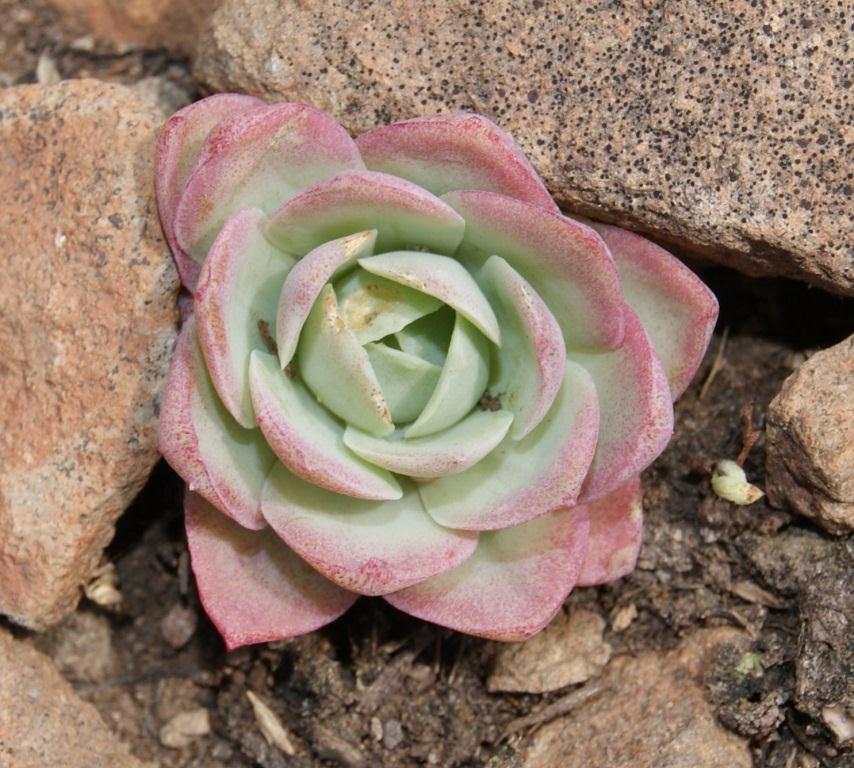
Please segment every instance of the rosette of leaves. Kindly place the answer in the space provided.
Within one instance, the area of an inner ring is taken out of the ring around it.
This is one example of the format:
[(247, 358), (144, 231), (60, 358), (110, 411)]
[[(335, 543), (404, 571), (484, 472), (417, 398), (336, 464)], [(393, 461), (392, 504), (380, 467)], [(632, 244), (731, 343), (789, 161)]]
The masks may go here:
[(526, 638), (546, 625), (575, 585), (601, 584), (632, 570), (641, 539), (641, 490), (637, 475), (661, 453), (673, 430), (673, 400), (687, 386), (706, 348), (718, 311), (714, 297), (689, 269), (658, 246), (616, 227), (583, 223), (563, 216), (530, 163), (508, 135), (487, 119), (470, 113), (435, 116), (382, 126), (354, 139), (328, 115), (300, 103), (265, 104), (247, 96), (222, 93), (175, 113), (160, 133), (157, 156), (157, 193), (162, 224), (185, 287), (192, 293), (162, 405), (161, 452), (187, 483), (186, 528), (201, 600), (229, 647), (298, 635), (333, 621), (361, 595), (380, 595), (402, 611), (464, 632), (505, 640)]

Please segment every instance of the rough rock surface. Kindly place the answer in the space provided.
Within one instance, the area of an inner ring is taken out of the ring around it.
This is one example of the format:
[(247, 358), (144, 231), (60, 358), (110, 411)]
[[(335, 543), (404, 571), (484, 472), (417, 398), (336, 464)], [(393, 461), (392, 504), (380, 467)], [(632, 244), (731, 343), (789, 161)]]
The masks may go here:
[(704, 669), (721, 643), (734, 635), (732, 629), (702, 630), (672, 653), (648, 652), (635, 658), (621, 657), (612, 661), (602, 676), (603, 692), (571, 714), (546, 725), (535, 734), (522, 760), (523, 768), (551, 768), (560, 765), (594, 768), (750, 768), (752, 763), (747, 742), (726, 731), (716, 722), (701, 679)]
[(854, 725), (854, 548), (850, 539), (830, 539), (814, 532), (792, 527), (772, 537), (741, 536), (737, 543), (739, 548), (759, 572), (764, 582), (781, 595), (796, 598), (800, 608), (798, 642), (795, 658), (795, 703), (800, 710), (828, 725), (837, 734), (835, 726), (848, 720)]
[(153, 141), (161, 116), (124, 87), (80, 79), (53, 86), (23, 86), (0, 91), (0, 259), (4, 277), (0, 287), (0, 569), (0, 612), (27, 626), (39, 629), (60, 619), (77, 604), (80, 584), (87, 579), (112, 535), (114, 521), (140, 489), (157, 459), (156, 426), (160, 392), (166, 374), (175, 334), (177, 277), (159, 228), (153, 193)]
[(523, 5), (506, 0), (477, 4), (448, 0), (398, 6), (394, 14), (379, 0), (365, 3), (263, 0), (224, 0), (198, 46), (196, 75), (212, 89), (245, 91), (270, 99), (303, 100), (329, 111), (356, 134), (383, 122), (454, 109), (472, 109), (492, 117), (520, 142), (561, 204), (572, 210), (645, 231), (750, 273), (788, 275), (843, 293), (854, 294), (854, 252), (848, 235), (854, 226), (852, 167), (852, 89), (845, 61), (848, 4), (821, 0), (809, 4), (734, 2), (632, 0), (624, 3), (545, 0)]
[(780, 393), (770, 405), (767, 418), (767, 491), (771, 502), (777, 506), (789, 506), (802, 514), (812, 518), (829, 531), (840, 534), (854, 530), (854, 335), (842, 342), (814, 355), (786, 380)]
[(155, 48), (163, 46), (180, 53), (190, 53), (197, 41), (200, 29), (217, 4), (216, 0), (183, 0), (179, 2), (167, 0), (49, 0), (70, 27), (81, 33), (91, 34), (117, 48), (144, 47)]
[(525, 642), (501, 645), (494, 661), (494, 668), (487, 681), (487, 688), (490, 692), (503, 691), (541, 693), (580, 683), (598, 675), (611, 656), (611, 648), (603, 639), (605, 620), (596, 612), (578, 608), (570, 614), (560, 612), (544, 630)]
[(48, 659), (24, 641), (13, 639), (7, 632), (0, 630), (0, 764), (5, 768), (142, 768), (143, 764), (131, 755), (126, 747), (111, 734), (93, 706), (80, 700)]
[(850, 741), (854, 734), (854, 551), (840, 549), (838, 558), (821, 563), (805, 586), (801, 620), (801, 632), (796, 669), (795, 702), (799, 709), (814, 718), (823, 720), (838, 735), (833, 725), (837, 720), (848, 721), (848, 737), (839, 741)]

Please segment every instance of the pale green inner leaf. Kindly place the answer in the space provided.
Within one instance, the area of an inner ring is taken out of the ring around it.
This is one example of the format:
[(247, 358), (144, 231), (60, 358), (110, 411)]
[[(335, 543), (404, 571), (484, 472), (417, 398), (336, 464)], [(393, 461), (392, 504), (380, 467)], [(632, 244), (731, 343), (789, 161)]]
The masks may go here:
[(467, 320), (458, 313), (443, 369), (433, 394), (418, 418), (405, 433), (406, 438), (422, 437), (442, 430), (452, 425), (471, 410), (483, 395), (489, 377), (489, 358), (490, 342)]
[(467, 417), (445, 430), (422, 438), (402, 439), (397, 433), (387, 438), (378, 438), (351, 427), (345, 431), (344, 442), (354, 452), (369, 461), (392, 471), (412, 477), (425, 478), (437, 477), (462, 471), (480, 461), (502, 441), (514, 419), (509, 411), (484, 411), (475, 409)]
[(478, 517), (481, 511), (497, 505), (521, 489), (536, 486), (538, 479), (550, 471), (572, 431), (580, 411), (596, 393), (590, 375), (580, 366), (568, 361), (566, 365), (566, 375), (555, 402), (539, 426), (519, 442), (507, 436), (501, 444), (480, 462), (464, 472), (439, 478), (419, 486), (419, 491), (427, 509), (437, 522), (443, 525), (465, 527)]
[(394, 428), (390, 411), (367, 354), (352, 331), (348, 329), (339, 311), (333, 286), (327, 284), (312, 309), (302, 331), (298, 353), (299, 371), (319, 402), (345, 421), (374, 434), (389, 434)]
[(455, 310), (470, 322), (493, 343), (500, 344), (500, 332), (497, 320), (489, 303), (473, 278), (461, 264), (452, 258), (436, 254), (417, 251), (394, 251), (360, 259), (359, 264), (368, 271), (435, 297)]
[(444, 365), (455, 322), (456, 314), (449, 306), (444, 306), (439, 311), (415, 321), (396, 333), (393, 337), (401, 350), (440, 367)]
[(256, 426), (248, 381), (248, 368), (249, 356), (253, 350), (268, 350), (268, 344), (275, 341), (276, 314), (281, 286), (295, 261), (292, 257), (277, 250), (259, 236), (252, 244), (258, 251), (247, 253), (239, 264), (234, 278), (235, 284), (228, 294), (226, 331), (229, 343), (228, 356), (235, 380), (240, 382), (241, 392), (240, 413), (232, 414), (246, 427)]
[(361, 344), (365, 344), (395, 333), (414, 321), (439, 309), (442, 304), (438, 299), (381, 277), (369, 273), (362, 269), (356, 269), (336, 282), (335, 289), (340, 313)]
[[(564, 342), (557, 322), (534, 294), (528, 282), (501, 257), (492, 255), (479, 272), (478, 281), (493, 306), (502, 328), (502, 347), (494, 348), (489, 384), (490, 392), (499, 396), (502, 404), (516, 415), (512, 433), (514, 439), (520, 439), (533, 430), (547, 412), (557, 393), (557, 388), (546, 390), (543, 379), (545, 366), (559, 367), (562, 374), (565, 359)], [(536, 334), (553, 342), (552, 347), (538, 350)], [(546, 317), (536, 315), (537, 304)], [(548, 335), (550, 329), (554, 335)]]
[(343, 275), (354, 267), (357, 259), (372, 254), (376, 237), (376, 230), (368, 230), (338, 240), (327, 242), (315, 249), (298, 261), (288, 274), (281, 287), (276, 319), (278, 351), (281, 367), (286, 367), (295, 354), (301, 329), (318, 295), (327, 282)]
[[(318, 471), (324, 471), (331, 466), (344, 467), (348, 476), (361, 480), (364, 486), (378, 489), (386, 494), (385, 499), (399, 498), (401, 491), (396, 479), (385, 470), (354, 455), (344, 444), (342, 425), (323, 407), (317, 402), (304, 384), (280, 370), (276, 356), (255, 351), (251, 356), (251, 378), (254, 387), (262, 389), (264, 396), (274, 400), (283, 421), (302, 439), (310, 441), (312, 452), (327, 457), (323, 467), (318, 467)], [(284, 462), (287, 457), (280, 457)]]
[(379, 343), (368, 343), (365, 348), (390, 410), (395, 424), (404, 424), (414, 420), (421, 412), (429, 400), (441, 373), (441, 368), (415, 356)]

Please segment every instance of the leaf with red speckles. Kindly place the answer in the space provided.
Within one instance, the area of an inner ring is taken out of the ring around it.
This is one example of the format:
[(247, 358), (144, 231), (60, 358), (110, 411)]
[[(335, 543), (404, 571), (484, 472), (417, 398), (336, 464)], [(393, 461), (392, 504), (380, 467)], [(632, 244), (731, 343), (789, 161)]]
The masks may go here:
[(192, 168), (174, 212), (174, 235), (180, 248), (198, 263), (202, 263), (219, 230), (232, 213), (244, 208), (256, 207), (269, 214), (303, 189), (345, 170), (357, 170), (364, 167), (356, 146), (341, 126), (320, 111), (302, 104), (286, 103), (257, 108), (220, 121), (208, 135)]
[(451, 530), (438, 525), (424, 512), (417, 493), (410, 482), (399, 499), (379, 502), (359, 500), (336, 495), (322, 488), (305, 482), (278, 466), (272, 472), (264, 488), (261, 510), (269, 524), (288, 544), (322, 574), (344, 588), (367, 595), (377, 595), (395, 591), (455, 567), (471, 555), (477, 545), (477, 533)]
[(503, 258), (532, 286), (557, 319), (568, 347), (584, 349), (613, 349), (620, 345), (624, 333), (622, 312), (623, 294), (617, 267), (600, 236), (591, 228), (548, 210), (497, 193), (474, 191), (450, 192), (442, 197), (465, 221), (465, 233), (455, 256), (474, 269), (483, 265), (490, 256), (497, 255)]
[(385, 597), (395, 607), (420, 618), (467, 633), (497, 640), (512, 641), (523, 640), (541, 630), (557, 612), (576, 582), (585, 556), (589, 524), (587, 513), (583, 508), (561, 509), (518, 526), (482, 533), (476, 550), (463, 564), (452, 570)]
[(557, 207), (534, 168), (509, 135), (484, 116), (468, 113), (452, 113), (443, 115), (421, 117), (376, 128), (358, 137), (356, 143), (368, 168), (407, 179), (437, 195), (456, 190), (482, 190), (500, 193), (557, 212)]
[(714, 295), (690, 269), (662, 248), (638, 235), (609, 225), (595, 224), (595, 228), (603, 238), (613, 255), (622, 279), (627, 302), (640, 318), (664, 367), (674, 401), (684, 392), (697, 370), (705, 353), (718, 316), (718, 302)]
[(629, 574), (635, 567), (642, 539), (642, 490), (639, 477), (635, 477), (607, 495), (584, 506), (590, 518), (590, 528), (587, 551), (578, 581), (578, 586), (593, 586), (610, 582)]
[(155, 162), (155, 182), (158, 206), (163, 231), (174, 256), (182, 282), (190, 291), (194, 291), (201, 265), (179, 247), (175, 236), (174, 221), (176, 210), (192, 169), (201, 151), (208, 134), (223, 120), (264, 106), (262, 100), (240, 94), (217, 94), (192, 104), (178, 111), (168, 120), (159, 133)]
[(240, 426), (228, 412), (219, 399), (209, 377), (197, 338), (194, 318), (185, 322), (178, 340), (160, 413), (160, 450), (173, 469), (180, 474), (192, 490), (243, 526), (257, 530), (265, 525), (260, 512), (260, 495), (263, 484), (275, 458), (259, 429), (247, 430)]
[(592, 501), (610, 492), (640, 473), (661, 453), (672, 435), (673, 427), (673, 410), (669, 389), (664, 371), (648, 337), (636, 315), (626, 308), (624, 342), (620, 348), (609, 352), (593, 353), (569, 352), (569, 358), (584, 367), (592, 377), (599, 400), (600, 424), (598, 443), (579, 502)]
[(189, 492), (185, 499), (186, 527), (192, 568), (196, 578), (201, 602), (224, 639), (228, 650), (251, 644), (285, 639), (318, 629), (341, 616), (359, 596), (343, 590), (326, 579), (297, 556), (268, 528), (256, 531), (247, 530), (225, 517), (198, 495)]

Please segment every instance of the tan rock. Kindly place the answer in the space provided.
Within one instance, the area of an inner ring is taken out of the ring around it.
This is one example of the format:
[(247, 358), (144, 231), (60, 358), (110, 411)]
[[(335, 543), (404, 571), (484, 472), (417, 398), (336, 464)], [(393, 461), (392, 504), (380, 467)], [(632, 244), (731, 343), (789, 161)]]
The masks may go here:
[(115, 520), (142, 486), (157, 459), (156, 428), (160, 393), (169, 364), (175, 334), (177, 277), (161, 235), (154, 201), (152, 167), (155, 132), (162, 117), (122, 86), (78, 79), (53, 86), (23, 86), (0, 91), (0, 260), (4, 274), (0, 288), (0, 545), (0, 612), (31, 628), (44, 628), (72, 610), (79, 597), (79, 586), (90, 576), (111, 536)]
[(769, 407), (767, 418), (767, 438), (766, 483), (769, 500), (776, 506), (788, 506), (816, 521), (829, 531), (840, 534), (854, 530), (854, 335), (835, 346), (815, 354), (784, 382), (782, 389)]
[(554, 768), (558, 766), (584, 766), (588, 768), (750, 768), (752, 761), (747, 743), (716, 724), (711, 706), (706, 700), (701, 677), (716, 648), (734, 633), (731, 629), (701, 631), (671, 653), (647, 652), (635, 658), (621, 656), (610, 663), (601, 679), (604, 690), (573, 713), (546, 725), (535, 734), (523, 754), (522, 768)]
[(805, 4), (688, 1), (674, 4), (636, 0), (619, 4), (545, 0), (531, 5), (505, 0), (474, 4), (460, 0), (397, 4), (316, 0), (224, 0), (199, 44), (195, 75), (212, 89), (244, 91), (270, 99), (305, 101), (330, 112), (356, 134), (383, 122), (456, 109), (474, 110), (492, 117), (519, 141), (560, 203), (571, 210), (647, 232), (750, 273), (788, 275), (843, 293), (854, 293), (854, 254), (850, 238), (853, 187), (846, 175), (852, 166), (851, 99), (845, 58), (845, 9), (831, 0)]
[(490, 692), (501, 691), (543, 693), (583, 682), (600, 674), (611, 655), (611, 648), (603, 639), (605, 620), (596, 612), (577, 608), (570, 615), (560, 612), (546, 629), (525, 642), (502, 645), (496, 655), (493, 669), (487, 681), (487, 687)]
[(91, 704), (81, 701), (48, 659), (25, 641), (13, 639), (8, 633), (0, 630), (0, 765), (7, 768), (143, 768), (143, 764), (131, 755), (127, 747), (113, 736)]
[(120, 49), (135, 47), (155, 48), (164, 47), (185, 54), (192, 52), (201, 29), (210, 14), (217, 6), (216, 0), (124, 0), (48, 0), (70, 27), (77, 32), (91, 34)]

